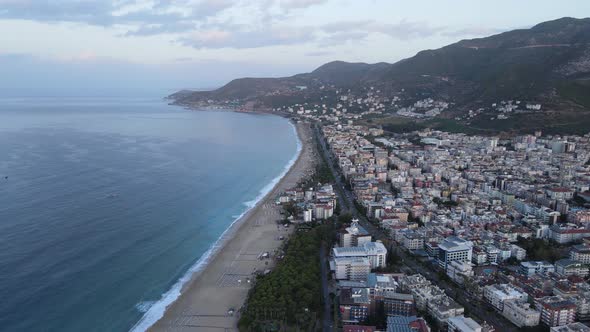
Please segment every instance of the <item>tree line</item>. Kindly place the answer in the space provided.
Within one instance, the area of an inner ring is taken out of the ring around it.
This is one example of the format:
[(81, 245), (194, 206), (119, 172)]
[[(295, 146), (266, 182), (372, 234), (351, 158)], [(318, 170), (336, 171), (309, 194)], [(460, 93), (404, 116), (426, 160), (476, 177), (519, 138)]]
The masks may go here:
[(279, 262), (272, 272), (264, 276), (259, 276), (254, 286), (251, 290), (239, 322), (239, 331), (270, 331), (289, 330), (295, 328), (302, 330), (309, 330), (316, 322), (318, 314), (321, 309), (321, 276), (319, 252), (322, 241), (328, 234), (326, 225), (319, 225), (306, 232), (295, 232), (287, 242), (284, 259)]

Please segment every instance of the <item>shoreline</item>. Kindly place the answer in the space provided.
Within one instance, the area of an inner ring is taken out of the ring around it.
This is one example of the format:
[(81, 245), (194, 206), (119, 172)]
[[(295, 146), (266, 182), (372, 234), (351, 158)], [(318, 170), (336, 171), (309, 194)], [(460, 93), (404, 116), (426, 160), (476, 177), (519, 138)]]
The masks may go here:
[(272, 112), (269, 108), (261, 109), (253, 109), (249, 110), (243, 109), (244, 105), (236, 106), (238, 105), (230, 106), (232, 105), (214, 104), (205, 104), (201, 105), (178, 103), (172, 99), (170, 100), (173, 102), (169, 102), (168, 105), (180, 107), (186, 110), (193, 111), (209, 111), (232, 112), (249, 114), (270, 115), (274, 115), (282, 117), (288, 119), (289, 121), (293, 121), (293, 119), (289, 113), (283, 112)]
[[(244, 211), (222, 234), (190, 269), (154, 304), (134, 326), (130, 331), (150, 331), (198, 329), (203, 330), (232, 330), (237, 328), (237, 316), (231, 316), (226, 313), (229, 308), (239, 309), (245, 302), (250, 286), (245, 280), (250, 279), (254, 281), (253, 270), (261, 271), (272, 266), (272, 262), (259, 260), (257, 256), (263, 251), (256, 253), (252, 245), (265, 245), (265, 252), (271, 252), (279, 247), (282, 241), (266, 236), (270, 232), (281, 233), (286, 236), (290, 231), (277, 226), (276, 220), (280, 218), (278, 207), (274, 203), (274, 199), (277, 194), (295, 185), (307, 173), (312, 169), (313, 160), (310, 156), (311, 151), (309, 141), (310, 125), (290, 121), (296, 134), (298, 145), (298, 151), (285, 167), (285, 171), (278, 176), (260, 191), (260, 195), (253, 200), (255, 204)], [(206, 317), (210, 322), (203, 324), (195, 324), (194, 319), (199, 316)], [(214, 309), (215, 313), (205, 314), (199, 312)], [(196, 310), (195, 314), (187, 315), (187, 311)], [(238, 248), (238, 255), (230, 255)], [(201, 296), (208, 292), (215, 296)], [(228, 272), (228, 268), (235, 270)], [(206, 300), (205, 305), (202, 300)]]

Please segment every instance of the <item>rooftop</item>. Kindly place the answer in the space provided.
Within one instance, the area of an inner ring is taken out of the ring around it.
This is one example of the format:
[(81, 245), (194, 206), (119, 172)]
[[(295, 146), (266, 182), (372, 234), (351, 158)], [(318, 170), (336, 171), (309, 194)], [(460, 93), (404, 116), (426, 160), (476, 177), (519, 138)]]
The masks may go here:
[(546, 261), (524, 261), (526, 262), (521, 262), (521, 266), (523, 266), (527, 268), (549, 267), (553, 266), (552, 264)]
[(362, 236), (369, 235), (368, 231), (360, 225), (358, 224), (358, 220), (354, 219), (349, 227), (346, 228), (346, 232), (349, 234), (353, 235)]
[(485, 288), (492, 292), (497, 296), (501, 298), (518, 298), (522, 296), (526, 296), (526, 294), (524, 293), (519, 289), (509, 284), (494, 284), (492, 285), (486, 286)]
[(465, 331), (473, 330), (477, 331), (477, 330), (481, 331), (482, 327), (477, 322), (472, 319), (468, 317), (464, 317), (463, 315), (460, 316), (452, 317), (447, 320), (449, 320), (449, 324), (453, 323), (452, 324), (460, 329), (460, 330)]
[(551, 332), (590, 332), (590, 327), (587, 326), (579, 322), (575, 322), (568, 325), (556, 327), (551, 327)]
[(351, 289), (345, 289), (341, 290), (340, 297), (340, 305), (366, 305), (370, 304), (369, 293), (369, 288), (353, 288)]
[(361, 265), (370, 265), (369, 259), (366, 257), (335, 257), (333, 262), (336, 262), (340, 264)]
[(370, 273), (367, 279), (367, 283), (368, 287), (375, 288), (395, 288), (399, 285), (398, 284), (394, 278), (390, 275), (388, 274), (380, 274)]
[(425, 323), (422, 319), (415, 316), (404, 317), (402, 316), (389, 316), (387, 319), (387, 332), (405, 332), (428, 331), (424, 327)]
[(555, 262), (555, 265), (558, 266), (564, 267), (577, 266), (581, 266), (582, 264), (581, 262), (565, 258), (566, 259), (561, 259)]
[(386, 254), (387, 250), (384, 245), (380, 242), (368, 242), (361, 246), (355, 247), (337, 247), (333, 248), (333, 253), (334, 257), (361, 257), (369, 255), (382, 254)]
[(468, 250), (472, 248), (472, 243), (463, 239), (454, 236), (450, 236), (444, 240), (438, 245), (440, 249), (441, 249), (445, 251), (455, 251)]

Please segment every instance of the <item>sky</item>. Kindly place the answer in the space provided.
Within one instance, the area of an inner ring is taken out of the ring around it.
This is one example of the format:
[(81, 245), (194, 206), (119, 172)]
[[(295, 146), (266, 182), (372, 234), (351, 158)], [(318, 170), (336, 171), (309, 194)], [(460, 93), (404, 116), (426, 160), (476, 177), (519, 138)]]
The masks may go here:
[(211, 88), (219, 86), (234, 78), (247, 76), (266, 77), (286, 76), (310, 71), (327, 62), (335, 60), (358, 62), (394, 62), (412, 56), (422, 49), (435, 49), (462, 39), (482, 37), (510, 30), (531, 27), (541, 22), (567, 16), (580, 18), (590, 16), (590, 1), (584, 0), (410, 0), (132, 0), (0, 0), (0, 93), (17, 93), (28, 90), (44, 91), (48, 94), (63, 90), (90, 91), (174, 90), (184, 88)]

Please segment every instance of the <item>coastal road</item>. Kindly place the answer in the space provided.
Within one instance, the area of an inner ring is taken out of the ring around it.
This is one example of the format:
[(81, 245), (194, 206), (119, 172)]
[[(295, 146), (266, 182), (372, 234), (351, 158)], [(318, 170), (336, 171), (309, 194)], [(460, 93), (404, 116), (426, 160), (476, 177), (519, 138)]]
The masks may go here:
[[(332, 332), (334, 324), (332, 312), (332, 302), (330, 296), (328, 276), (329, 272), (327, 268), (328, 264), (328, 258), (325, 244), (322, 244), (320, 251), (321, 277), (322, 291), (322, 296), (324, 300), (324, 309), (322, 321), (322, 330), (325, 332)], [(341, 208), (341, 213), (345, 213), (349, 210), (342, 197), (343, 193), (337, 184), (336, 188), (338, 201)], [(318, 134), (317, 126), (314, 131), (314, 140), (318, 143), (322, 144), (322, 136)], [(329, 159), (324, 159), (330, 168), (334, 175), (334, 169)], [(319, 157), (324, 149), (322, 147), (321, 151), (316, 151)], [(325, 155), (321, 154), (325, 157)]]
[(321, 151), (335, 179), (337, 192), (338, 191), (343, 213), (347, 212), (359, 220), (362, 226), (376, 239), (387, 243), (391, 240), (386, 233), (371, 223), (369, 221), (366, 216), (358, 211), (355, 204), (355, 198), (352, 192), (346, 186), (342, 180), (342, 175), (339, 169), (335, 168), (335, 159), (327, 145), (325, 139), (320, 131), (319, 126), (315, 124), (314, 131), (320, 143)]
[(332, 314), (331, 306), (332, 308), (331, 299), (329, 295), (328, 276), (327, 266), (328, 262), (326, 254), (326, 249), (323, 243), (320, 249), (320, 257), (322, 285), (322, 294), (324, 301), (323, 325), (323, 331), (328, 332), (332, 331), (332, 327), (334, 323), (332, 319)]
[(350, 193), (346, 191), (346, 189), (343, 183), (339, 172), (334, 166), (334, 160), (328, 148), (325, 140), (322, 133), (321, 133), (318, 125), (314, 125), (314, 132), (317, 143), (318, 141), (322, 150), (317, 152), (323, 154), (323, 157), (331, 171), (335, 180), (336, 189), (338, 193), (338, 199), (341, 209), (341, 213), (355, 213), (356, 209), (351, 210), (351, 207), (354, 207), (354, 202), (351, 198)]
[[(395, 244), (392, 248), (401, 259), (402, 270), (412, 273), (420, 273), (428, 279), (434, 284), (445, 290), (446, 294), (451, 297), (464, 307), (469, 315), (473, 316), (494, 326), (499, 331), (508, 331), (506, 332), (518, 331), (517, 328), (501, 315), (495, 313), (490, 305), (481, 301), (455, 283), (442, 280), (434, 270), (426, 267), (417, 262), (415, 258)], [(334, 166), (335, 162), (331, 152), (327, 146), (325, 139), (320, 131), (319, 126), (315, 125), (314, 130), (320, 144), (321, 150), (331, 170), (336, 182), (337, 189), (346, 202), (346, 211), (358, 219), (361, 225), (372, 235), (374, 239), (383, 241), (385, 243), (394, 243), (385, 231), (371, 223), (366, 216), (359, 212), (354, 203), (354, 194), (343, 184), (341, 172)], [(342, 211), (344, 212), (344, 204)]]

